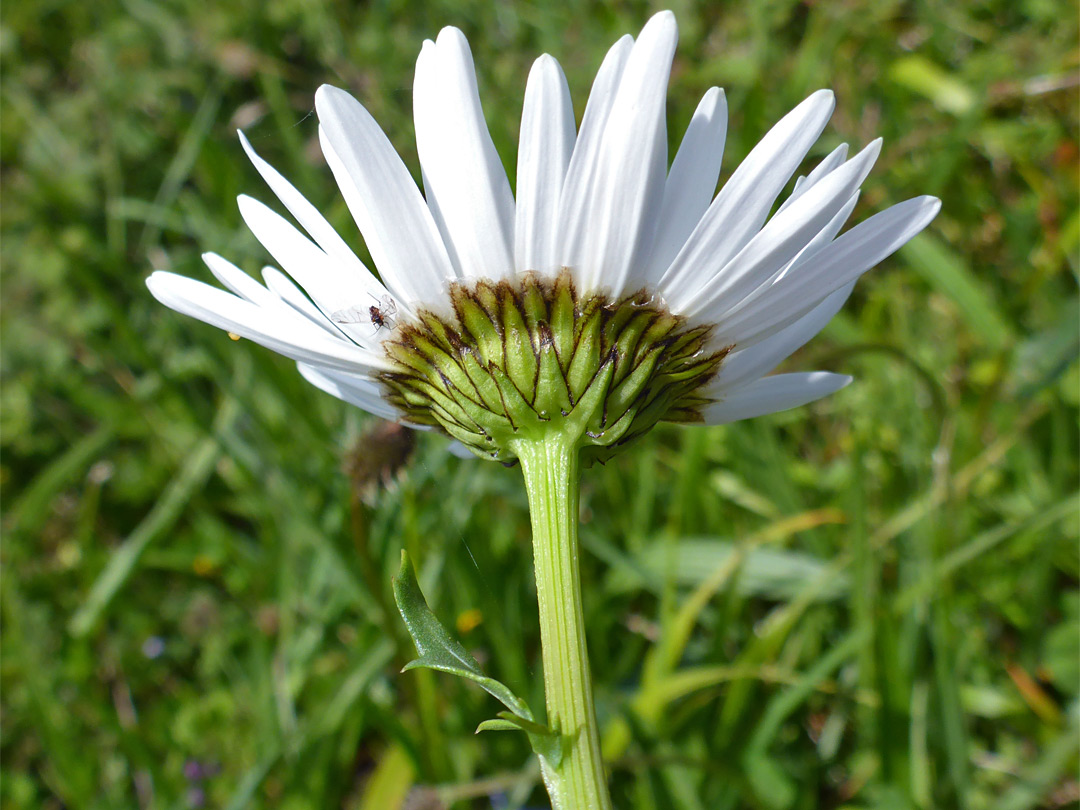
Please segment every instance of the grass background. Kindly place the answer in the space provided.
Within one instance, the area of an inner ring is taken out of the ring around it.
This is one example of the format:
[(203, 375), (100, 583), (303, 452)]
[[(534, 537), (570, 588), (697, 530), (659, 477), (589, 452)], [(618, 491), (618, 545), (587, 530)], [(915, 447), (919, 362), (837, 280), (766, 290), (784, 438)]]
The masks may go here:
[[(470, 36), (491, 133), (511, 168), (525, 77), (532, 57), (546, 50), (562, 60), (580, 113), (601, 54), (619, 34), (637, 31), (655, 7), (639, 1), (558, 9), (543, 4), (384, 0), (365, 3), (7, 0), (0, 29), (3, 242), (2, 395), (3, 498), (0, 801), (4, 808), (461, 808), (546, 806), (522, 738), (472, 732), (499, 707), (475, 687), (426, 672), (396, 673), (412, 651), (386, 601), (401, 547), (413, 552), (428, 599), (494, 675), (541, 706), (538, 639), (523, 488), (517, 470), (450, 457), (441, 441), (425, 436), (388, 486), (372, 470), (381, 457), (410, 450), (368, 418), (306, 385), (287, 360), (157, 306), (142, 283), (153, 267), (209, 278), (197, 254), (213, 248), (255, 272), (268, 258), (242, 226), (233, 199), (241, 191), (272, 199), (236, 142), (237, 126), (363, 250), (318, 152), (312, 94), (326, 80), (351, 89), (370, 108), (416, 173), (410, 118), (412, 66), (422, 39), (453, 23)], [(726, 87), (732, 113), (724, 176), (774, 121), (817, 87), (835, 88), (838, 108), (812, 159), (846, 139), (858, 148), (880, 133), (886, 144), (855, 218), (919, 193), (939, 194), (945, 207), (929, 231), (865, 278), (843, 313), (788, 365), (854, 373), (856, 384), (812, 408), (712, 429), (661, 427), (631, 452), (584, 476), (585, 599), (599, 707), (618, 808), (696, 810), (732, 808), (1058, 808), (1078, 806), (1078, 274), (1077, 15), (1053, 0), (672, 2), (682, 27), (668, 107), (675, 144), (699, 97), (713, 83)]]

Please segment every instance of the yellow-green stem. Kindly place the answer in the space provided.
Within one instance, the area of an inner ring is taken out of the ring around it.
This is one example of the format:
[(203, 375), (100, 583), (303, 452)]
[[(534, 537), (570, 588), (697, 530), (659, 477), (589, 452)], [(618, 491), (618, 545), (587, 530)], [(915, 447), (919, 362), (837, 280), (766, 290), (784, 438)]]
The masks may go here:
[(565, 436), (553, 435), (546, 438), (519, 442), (515, 448), (524, 474), (530, 508), (538, 599), (548, 725), (567, 737), (568, 747), (557, 767), (544, 774), (554, 810), (612, 810), (601, 754), (586, 644), (581, 592), (578, 538), (579, 463), (577, 443)]

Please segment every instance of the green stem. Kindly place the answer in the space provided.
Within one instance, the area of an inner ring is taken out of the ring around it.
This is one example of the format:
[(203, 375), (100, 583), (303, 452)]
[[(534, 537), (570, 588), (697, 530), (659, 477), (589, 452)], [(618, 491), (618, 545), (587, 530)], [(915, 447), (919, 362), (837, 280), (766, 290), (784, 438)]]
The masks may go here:
[(542, 440), (520, 441), (515, 448), (523, 470), (530, 506), (548, 724), (568, 739), (567, 749), (557, 766), (545, 772), (545, 781), (555, 810), (612, 810), (602, 761), (586, 645), (580, 578), (578, 536), (579, 464), (577, 443), (559, 434)]

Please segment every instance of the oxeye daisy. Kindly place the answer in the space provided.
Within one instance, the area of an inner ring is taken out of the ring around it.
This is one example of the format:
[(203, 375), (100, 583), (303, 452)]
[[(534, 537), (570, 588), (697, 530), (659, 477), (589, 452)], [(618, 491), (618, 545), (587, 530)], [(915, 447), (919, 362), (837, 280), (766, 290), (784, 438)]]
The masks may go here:
[[(608, 808), (584, 642), (577, 546), (577, 481), (580, 462), (606, 459), (660, 421), (720, 424), (799, 406), (837, 391), (851, 378), (825, 371), (770, 374), (780, 363), (822, 329), (843, 305), (859, 276), (908, 241), (931, 221), (941, 205), (934, 197), (911, 198), (844, 230), (882, 144), (876, 140), (851, 157), (841, 145), (800, 178), (778, 207), (776, 203), (825, 127), (835, 104), (831, 91), (818, 90), (776, 123), (717, 189), (724, 148), (728, 112), (723, 91), (714, 87), (704, 95), (667, 166), (666, 91), (677, 38), (675, 17), (666, 11), (650, 19), (636, 40), (627, 34), (611, 47), (597, 72), (580, 125), (576, 124), (568, 84), (557, 61), (546, 54), (535, 61), (525, 89), (514, 193), (485, 122), (468, 42), (455, 27), (424, 43), (416, 63), (413, 106), (422, 191), (371, 114), (347, 91), (324, 85), (315, 95), (321, 148), (375, 265), (368, 269), (315, 207), (240, 136), (244, 150), (294, 222), (251, 196), (238, 198), (243, 219), (280, 267), (263, 269), (263, 285), (215, 253), (203, 258), (228, 291), (173, 274), (155, 271), (146, 283), (164, 304), (289, 356), (314, 385), (373, 414), (420, 429), (438, 429), (479, 457), (521, 461), (530, 501), (539, 599), (548, 726), (542, 731), (520, 701), (484, 685), (505, 703), (534, 743), (555, 808)], [(437, 662), (428, 618), (417, 618), (415, 593), (404, 584), (398, 599), (426, 665), (479, 678), (457, 647)], [(552, 748), (544, 733), (563, 741)]]
[(485, 123), (468, 42), (455, 27), (424, 43), (416, 64), (413, 105), (423, 193), (372, 116), (348, 92), (326, 85), (315, 94), (321, 147), (379, 273), (373, 273), (302, 194), (240, 139), (255, 167), (304, 232), (262, 202), (241, 195), (238, 206), (246, 223), (287, 275), (266, 267), (262, 285), (215, 253), (203, 258), (229, 292), (171, 273), (156, 272), (147, 280), (152, 293), (166, 305), (292, 357), (314, 385), (377, 416), (444, 431), (481, 456), (514, 457), (514, 437), (568, 419), (579, 429), (587, 457), (606, 457), (661, 420), (718, 424), (803, 405), (837, 390), (851, 379), (828, 371), (766, 375), (825, 326), (846, 300), (857, 277), (918, 233), (937, 213), (939, 200), (924, 196), (895, 205), (841, 234), (881, 147), (876, 140), (849, 158), (844, 144), (814, 166), (770, 217), (777, 199), (825, 127), (835, 103), (831, 91), (817, 91), (778, 122), (715, 192), (724, 149), (727, 113), (724, 91), (714, 87), (701, 99), (669, 169), (664, 103), (678, 28), (670, 11), (653, 16), (636, 40), (627, 34), (610, 49), (597, 74), (580, 126), (576, 127), (568, 85), (556, 59), (545, 54), (535, 62), (526, 85), (517, 163), (516, 199)]

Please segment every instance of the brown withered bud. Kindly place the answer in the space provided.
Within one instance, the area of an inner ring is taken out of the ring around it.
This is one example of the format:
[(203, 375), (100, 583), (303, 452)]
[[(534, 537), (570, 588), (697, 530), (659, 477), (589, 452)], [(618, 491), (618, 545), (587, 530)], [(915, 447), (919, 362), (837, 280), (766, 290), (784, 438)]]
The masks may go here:
[(365, 501), (373, 498), (379, 489), (390, 487), (409, 462), (415, 449), (417, 432), (397, 423), (379, 419), (374, 421), (361, 435), (345, 455), (343, 467), (357, 496)]

